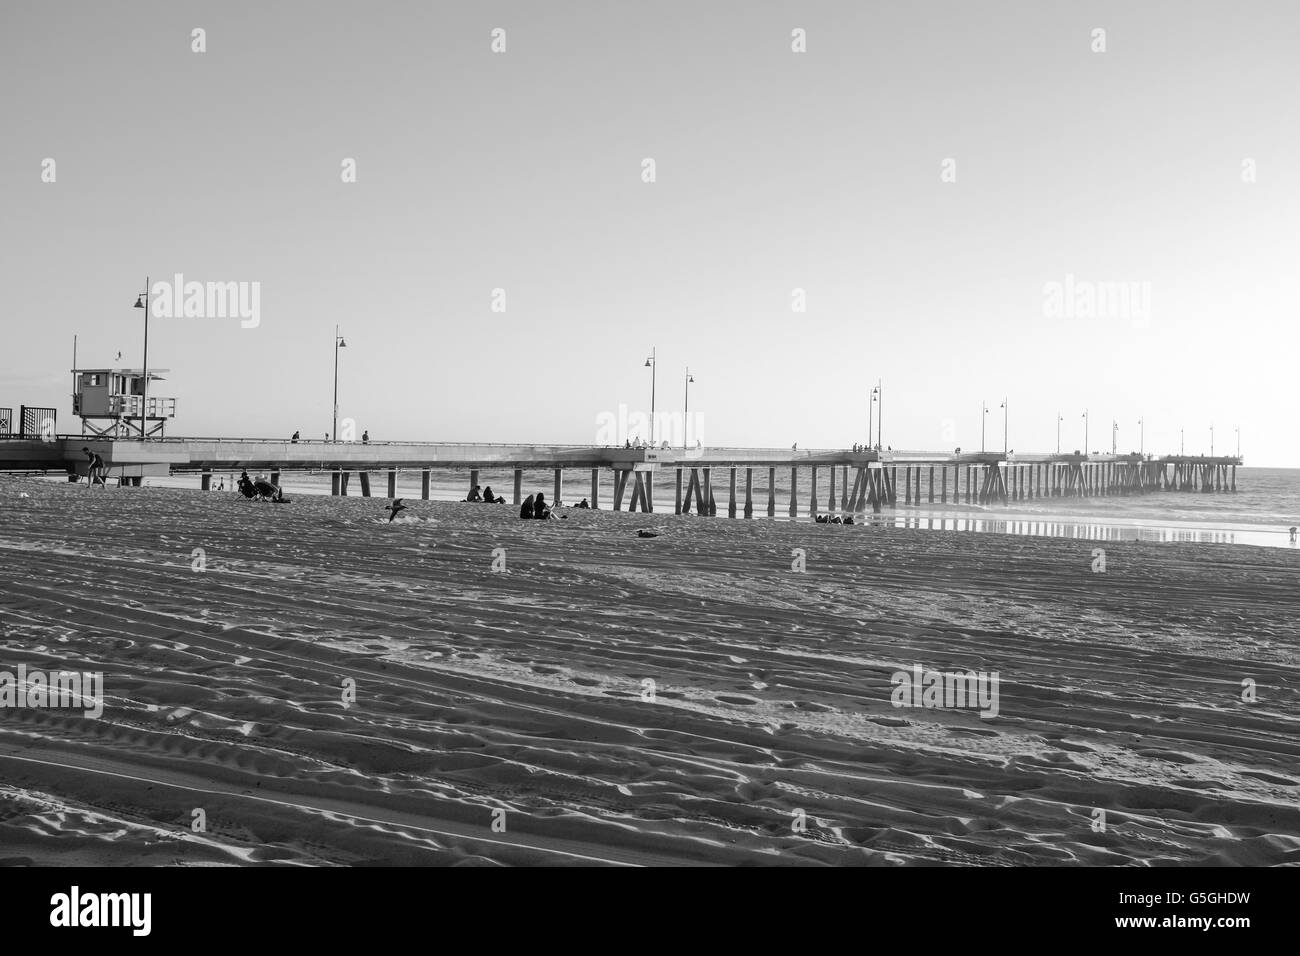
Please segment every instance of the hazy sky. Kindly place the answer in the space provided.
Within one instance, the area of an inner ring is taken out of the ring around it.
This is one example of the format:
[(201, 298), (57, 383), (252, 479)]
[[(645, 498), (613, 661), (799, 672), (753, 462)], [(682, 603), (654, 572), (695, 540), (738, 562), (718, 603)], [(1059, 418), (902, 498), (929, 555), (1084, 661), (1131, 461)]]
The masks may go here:
[[(1091, 409), (1091, 446), (1109, 449), (1110, 419), (1120, 420), (1120, 449), (1136, 448), (1143, 416), (1147, 450), (1176, 452), (1183, 424), (1189, 452), (1233, 450), (1238, 423), (1248, 464), (1300, 466), (1295, 407), (1300, 278), (1300, 6), (1292, 2), (743, 2), (223, 3), (3, 1), (0, 11), (0, 275), (9, 302), (0, 347), (0, 405), (55, 404), (67, 431), (73, 333), (82, 365), (140, 364), (142, 312), (131, 307), (146, 278), (261, 283), (259, 326), (224, 318), (154, 319), (149, 363), (173, 370), (153, 391), (179, 399), (173, 434), (319, 437), (331, 427), (334, 324), (344, 331), (339, 411), (377, 439), (594, 442), (599, 414), (649, 409), (649, 349), (659, 350), (658, 410), (680, 410), (685, 365), (697, 376), (690, 396), (706, 445), (837, 446), (866, 440), (869, 385), (883, 378), (885, 442), (896, 448), (978, 448), (981, 399), (988, 399), (988, 447), (1001, 447), (1001, 399), (1009, 397), (1011, 448), (1052, 451), (1059, 407), (1064, 448), (1082, 447), (1082, 409)], [(1149, 289), (1147, 316), (1051, 315), (1044, 286), (1067, 279)], [(206, 53), (191, 52), (193, 29), (206, 30)], [(356, 159), (356, 183), (341, 181), (343, 159)], [(806, 30), (806, 53), (791, 52), (794, 29)], [(491, 52), (493, 29), (505, 30), (506, 52)], [(806, 313), (792, 311), (793, 289), (806, 291)], [(42, 182), (43, 160), (55, 159), (56, 181)], [(642, 181), (644, 158), (655, 160), (656, 182)], [(505, 289), (506, 312), (491, 311), (496, 288)]]

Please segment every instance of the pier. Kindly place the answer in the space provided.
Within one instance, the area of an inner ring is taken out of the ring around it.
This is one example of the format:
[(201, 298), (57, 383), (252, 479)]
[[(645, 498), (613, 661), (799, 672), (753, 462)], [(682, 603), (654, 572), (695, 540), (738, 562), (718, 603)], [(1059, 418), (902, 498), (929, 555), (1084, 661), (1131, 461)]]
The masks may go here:
[[(0, 439), (0, 472), (65, 472), (72, 481), (88, 473), (84, 446), (101, 455), (110, 476), (125, 485), (139, 485), (144, 478), (193, 473), (206, 491), (215, 472), (267, 471), (276, 485), (286, 472), (328, 473), (333, 495), (349, 495), (354, 476), (361, 495), (370, 497), (375, 474), (386, 480), (387, 497), (396, 497), (398, 473), (419, 473), (422, 498), (429, 499), (432, 471), (464, 473), (466, 492), (478, 483), (480, 469), (507, 470), (513, 473), (513, 504), (521, 504), (524, 470), (553, 471), (552, 501), (563, 502), (566, 473), (581, 472), (584, 489), (590, 478), (590, 507), (600, 508), (600, 478), (607, 470), (613, 479), (612, 510), (654, 511), (656, 477), (673, 483), (675, 513), (717, 514), (720, 500), (727, 516), (853, 513), (936, 503), (992, 504), (1040, 498), (1113, 496), (1169, 492), (1235, 492), (1239, 457), (1056, 454), (948, 453), (924, 451), (732, 448), (683, 449), (511, 444), (298, 441), (210, 438), (167, 438), (151, 440), (78, 436)], [(777, 503), (777, 474), (790, 477), (785, 501)], [(765, 479), (766, 500), (754, 500), (755, 472)]]

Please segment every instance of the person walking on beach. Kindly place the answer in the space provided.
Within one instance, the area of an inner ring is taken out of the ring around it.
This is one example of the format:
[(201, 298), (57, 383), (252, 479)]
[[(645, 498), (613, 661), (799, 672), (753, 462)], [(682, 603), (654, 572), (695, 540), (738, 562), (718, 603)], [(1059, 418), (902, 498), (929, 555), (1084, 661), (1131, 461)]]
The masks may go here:
[(106, 469), (103, 460), (98, 453), (90, 451), (87, 447), (83, 446), (83, 451), (88, 457), (89, 464), (88, 471), (88, 487), (93, 488), (97, 480), (101, 487), (106, 487)]

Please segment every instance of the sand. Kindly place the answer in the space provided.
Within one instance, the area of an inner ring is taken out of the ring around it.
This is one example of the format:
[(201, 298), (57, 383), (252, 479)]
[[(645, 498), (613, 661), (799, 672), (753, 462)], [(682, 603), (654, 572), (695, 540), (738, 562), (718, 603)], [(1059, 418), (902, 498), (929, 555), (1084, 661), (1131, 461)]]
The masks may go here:
[[(514, 507), (420, 502), (390, 525), (381, 499), (303, 497), (281, 507), (214, 493), (157, 488), (96, 490), (29, 479), (0, 479), (0, 668), (103, 670), (106, 708), (98, 720), (71, 710), (0, 708), (0, 864), (743, 864), (776, 865), (1270, 864), (1300, 862), (1300, 672), (1296, 620), (1300, 553), (1226, 545), (1107, 543), (1105, 573), (1093, 573), (1093, 541), (567, 510), (565, 521), (521, 522)], [(927, 669), (999, 672), (1000, 710), (991, 720), (969, 709), (894, 707), (890, 675), (918, 664)], [(791, 571), (793, 549), (804, 550), (806, 572)], [(1257, 700), (1242, 701), (1242, 680), (1255, 681)], [(206, 570), (194, 571), (193, 548), (205, 550)], [(492, 571), (496, 548), (504, 549), (506, 571)]]

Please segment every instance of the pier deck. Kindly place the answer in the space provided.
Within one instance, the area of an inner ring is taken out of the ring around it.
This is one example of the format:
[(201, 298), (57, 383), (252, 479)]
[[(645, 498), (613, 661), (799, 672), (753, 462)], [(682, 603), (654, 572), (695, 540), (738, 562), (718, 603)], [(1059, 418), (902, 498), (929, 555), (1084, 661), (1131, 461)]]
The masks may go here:
[[(335, 494), (347, 494), (349, 475), (359, 474), (363, 495), (370, 495), (370, 472), (387, 472), (389, 496), (395, 494), (397, 472), (420, 471), (424, 498), (429, 496), (430, 471), (469, 471), (469, 487), (477, 483), (479, 468), (508, 468), (514, 471), (514, 500), (519, 503), (523, 470), (553, 469), (558, 499), (564, 469), (591, 470), (591, 504), (598, 507), (599, 475), (606, 468), (614, 473), (614, 509), (621, 509), (629, 491), (631, 509), (653, 510), (652, 480), (657, 472), (673, 471), (676, 481), (676, 510), (716, 514), (713, 480), (724, 469), (727, 473), (728, 515), (753, 515), (753, 473), (756, 468), (768, 469), (767, 514), (775, 514), (776, 469), (790, 470), (789, 515), (799, 514), (800, 470), (808, 472), (807, 513), (878, 510), (899, 504), (899, 477), (904, 505), (948, 501), (950, 472), (953, 501), (986, 503), (1042, 497), (1130, 494), (1164, 491), (1235, 491), (1239, 456), (1148, 456), (1133, 454), (957, 452), (828, 449), (714, 448), (679, 449), (517, 444), (291, 441), (242, 438), (170, 438), (145, 441), (61, 435), (51, 439), (0, 439), (0, 472), (66, 472), (72, 480), (87, 473), (85, 446), (101, 455), (111, 476), (126, 484), (139, 484), (143, 477), (197, 472), (207, 489), (213, 472), (250, 470), (270, 472), (277, 483), (282, 472), (329, 472)], [(826, 508), (819, 508), (818, 472), (828, 473)], [(737, 502), (737, 471), (743, 471), (744, 501)]]

